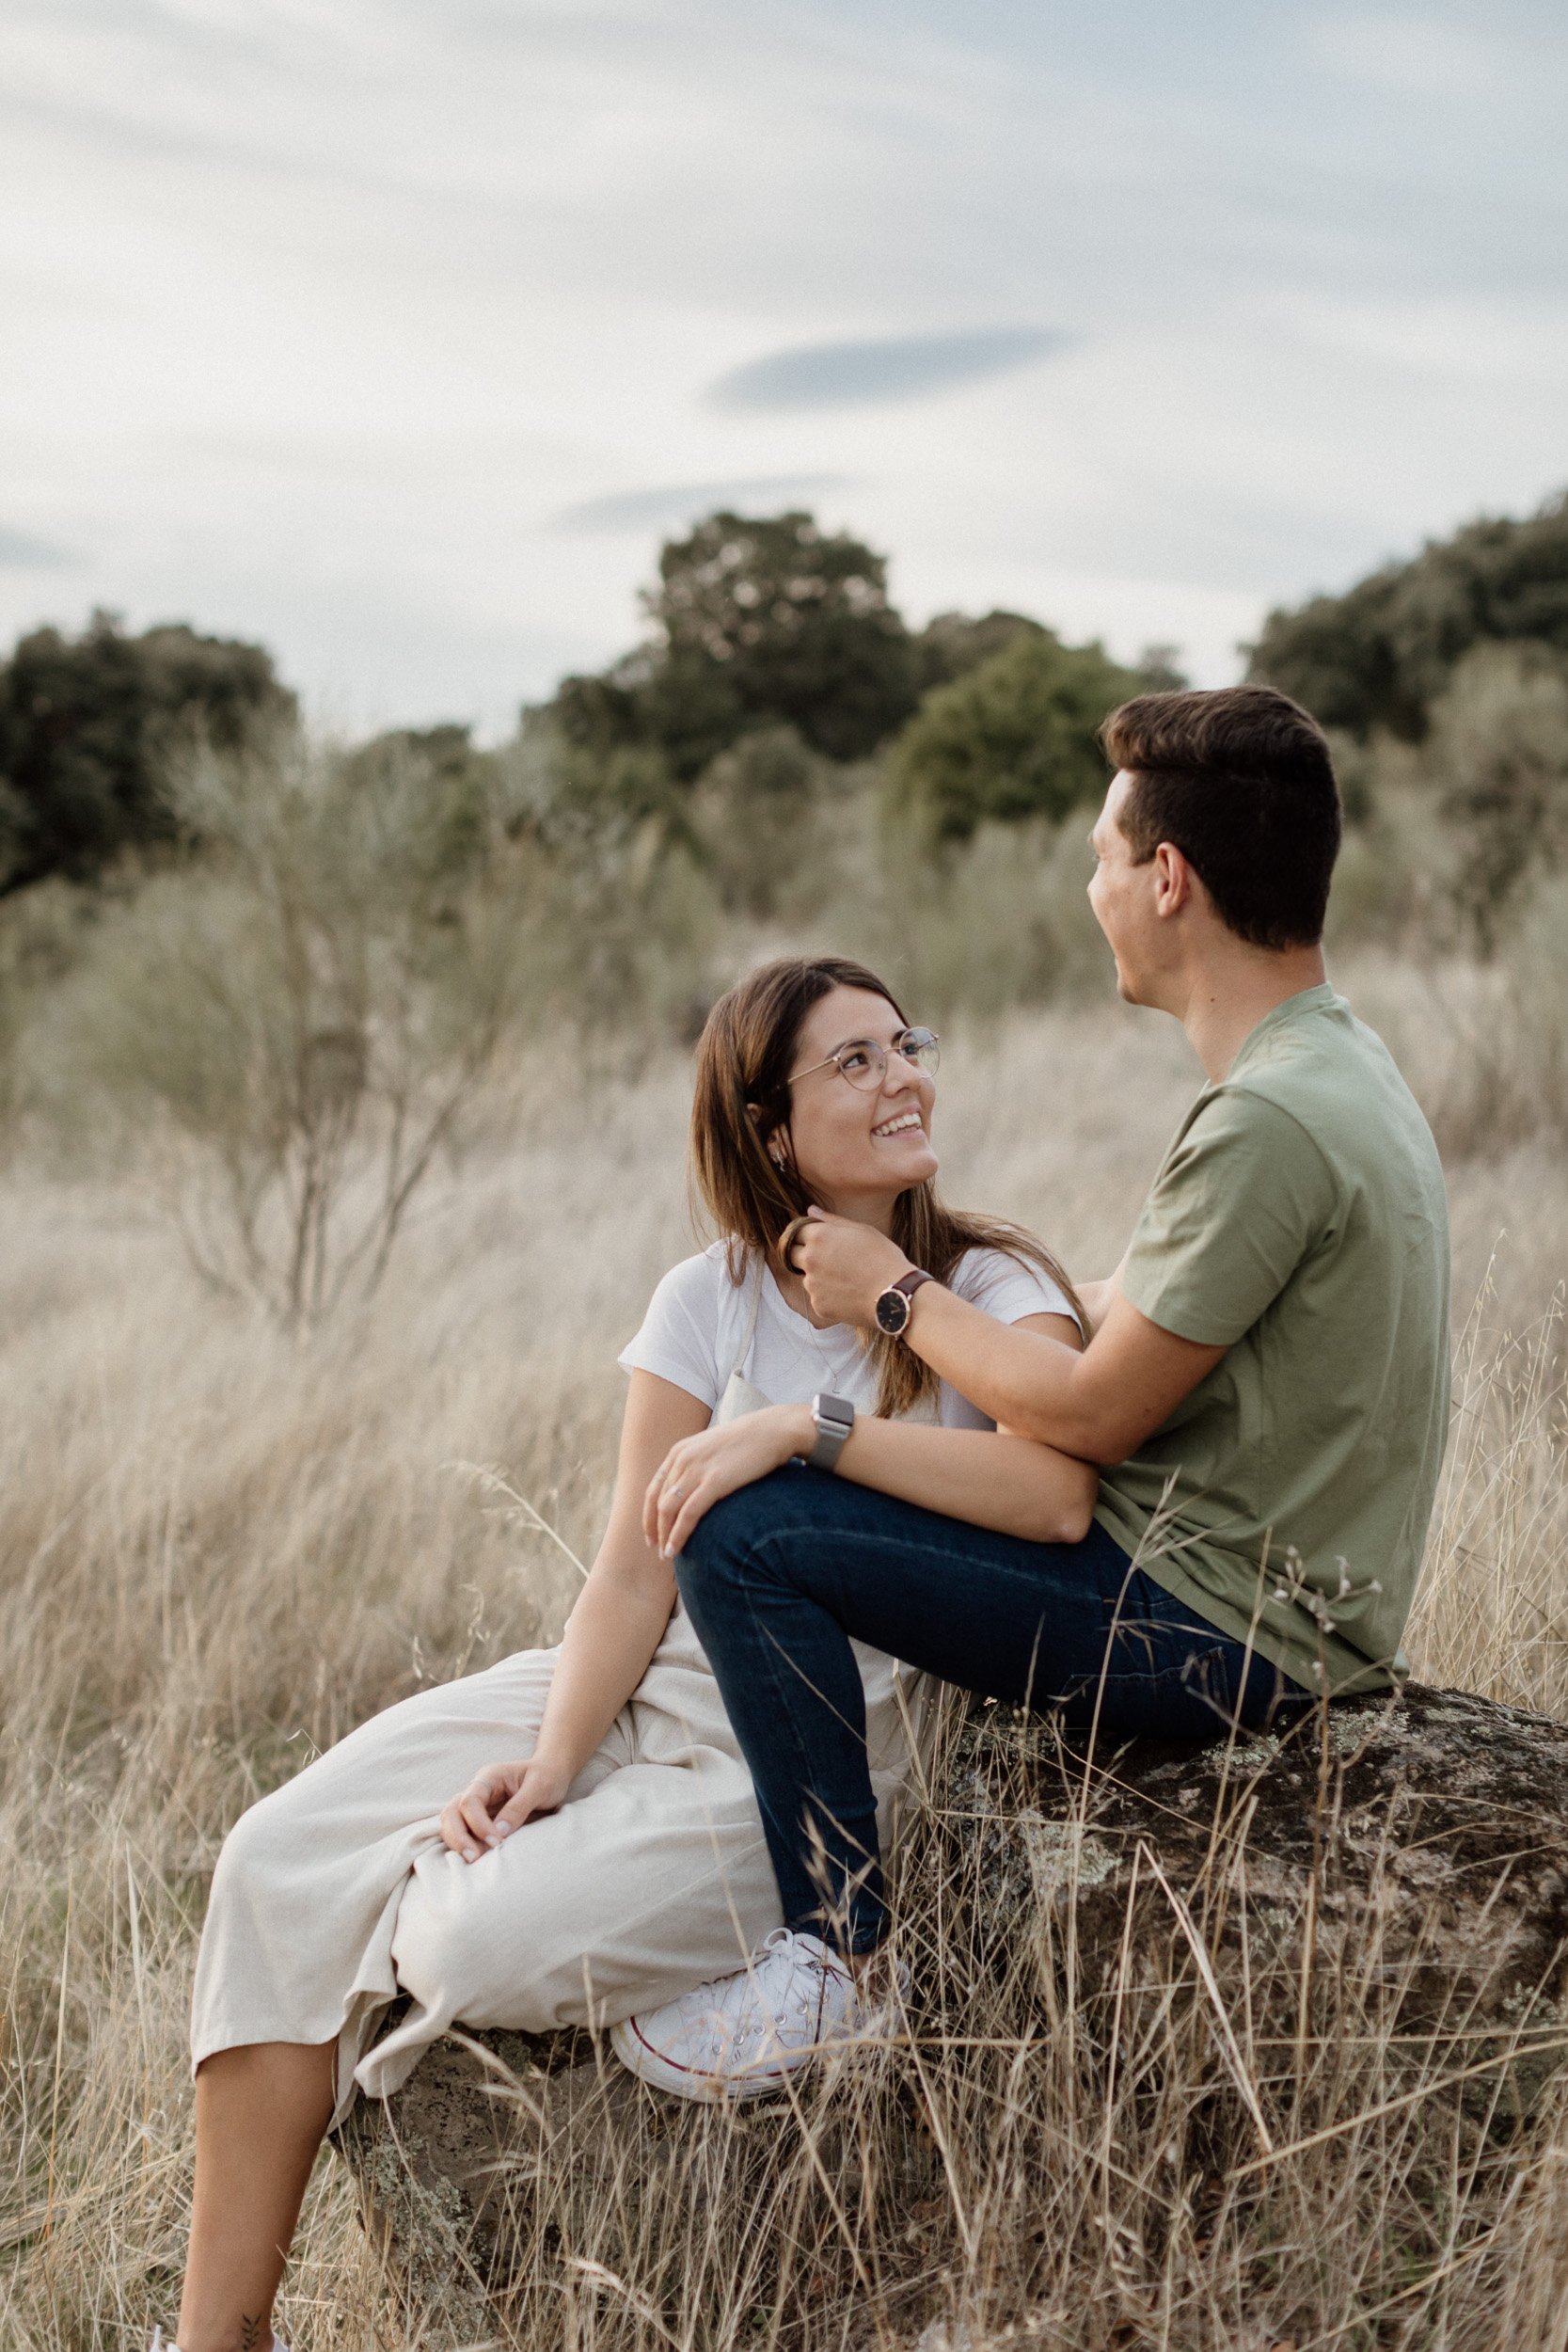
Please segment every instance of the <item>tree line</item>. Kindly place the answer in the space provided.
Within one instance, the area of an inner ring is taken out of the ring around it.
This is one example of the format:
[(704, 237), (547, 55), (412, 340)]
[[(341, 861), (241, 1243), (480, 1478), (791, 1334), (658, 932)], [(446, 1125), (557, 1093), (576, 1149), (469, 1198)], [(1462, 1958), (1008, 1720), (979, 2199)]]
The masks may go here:
[[(646, 628), (641, 644), (598, 674), (568, 675), (546, 702), (523, 709), (515, 750), (531, 780), (527, 816), (558, 837), (655, 823), (673, 837), (692, 837), (697, 812), (725, 787), (783, 805), (832, 772), (885, 754), (893, 801), (932, 842), (964, 839), (989, 819), (1060, 813), (1093, 792), (1101, 772), (1093, 735), (1107, 707), (1146, 685), (1178, 682), (1164, 650), (1130, 668), (1018, 612), (946, 613), (912, 631), (887, 595), (886, 560), (851, 533), (824, 532), (806, 511), (752, 518), (723, 510), (661, 548), (657, 580), (641, 596)], [(296, 703), (265, 648), (169, 624), (134, 636), (102, 612), (78, 637), (43, 628), (23, 638), (0, 668), (0, 889), (15, 889), (53, 872), (87, 881), (124, 850), (176, 841), (181, 822), (162, 781), (176, 751), (197, 739), (231, 753), (297, 720)], [(446, 774), (479, 758), (462, 726), (397, 731), (358, 753), (417, 746)]]
[[(1104, 772), (1095, 736), (1105, 712), (1129, 693), (1182, 683), (1169, 648), (1153, 647), (1131, 666), (1013, 611), (943, 614), (911, 630), (888, 596), (886, 559), (850, 532), (824, 531), (807, 511), (748, 517), (724, 509), (662, 547), (656, 580), (642, 592), (643, 637), (602, 672), (566, 676), (548, 701), (524, 708), (511, 755), (524, 784), (511, 818), (560, 842), (644, 829), (737, 863), (742, 898), (759, 864), (722, 841), (739, 827), (766, 853), (806, 799), (858, 785), (862, 764), (874, 759), (883, 807), (928, 848), (965, 841), (987, 823), (1061, 816), (1098, 794)], [(125, 851), (178, 844), (183, 821), (165, 783), (172, 759), (194, 743), (231, 755), (297, 724), (297, 702), (264, 647), (169, 624), (134, 635), (103, 612), (75, 637), (49, 627), (26, 634), (0, 665), (0, 892), (55, 874), (88, 881)], [(1518, 694), (1493, 663), (1491, 697), (1546, 705), (1568, 679), (1568, 496), (1522, 520), (1482, 519), (1337, 594), (1270, 613), (1249, 655), (1248, 675), (1282, 687), (1346, 738), (1422, 743), (1438, 730), (1457, 675), (1500, 646), (1509, 648)], [(396, 731), (352, 755), (359, 764), (413, 748), (453, 792), (485, 762), (462, 725)], [(1530, 825), (1540, 794), (1513, 792)], [(1493, 801), (1513, 789), (1493, 780), (1478, 787)]]
[[(419, 1187), (452, 1151), (497, 1060), (528, 1035), (574, 1036), (584, 1067), (632, 1039), (690, 1038), (761, 922), (895, 968), (923, 1011), (986, 1013), (1103, 984), (1103, 942), (1085, 904), (1082, 824), (1060, 821), (1104, 788), (1099, 725), (1127, 694), (1180, 683), (1167, 650), (1125, 666), (1017, 612), (947, 613), (911, 630), (889, 599), (883, 558), (795, 511), (762, 518), (720, 512), (662, 549), (639, 645), (599, 673), (569, 676), (493, 750), (459, 723), (393, 731), (352, 746), (313, 737), (264, 648), (172, 625), (134, 634), (103, 613), (78, 635), (34, 629), (0, 667), (0, 1147), (36, 1126), (106, 1162), (148, 1148), (188, 1256), (206, 1280), (301, 1329), (380, 1279)], [(1523, 525), (1481, 526), (1393, 575), (1269, 620), (1252, 664), (1328, 715), (1356, 825), (1337, 898), (1342, 921), (1417, 954), (1514, 952), (1539, 879), (1568, 853), (1568, 690), (1560, 507)], [(1355, 679), (1384, 675), (1408, 655), (1402, 741), (1384, 703), (1355, 700)], [(135, 888), (29, 888), (51, 878), (87, 884), (122, 862)], [(1449, 572), (1475, 578), (1482, 550), (1492, 587), (1460, 599)], [(1450, 612), (1436, 658), (1430, 613)]]

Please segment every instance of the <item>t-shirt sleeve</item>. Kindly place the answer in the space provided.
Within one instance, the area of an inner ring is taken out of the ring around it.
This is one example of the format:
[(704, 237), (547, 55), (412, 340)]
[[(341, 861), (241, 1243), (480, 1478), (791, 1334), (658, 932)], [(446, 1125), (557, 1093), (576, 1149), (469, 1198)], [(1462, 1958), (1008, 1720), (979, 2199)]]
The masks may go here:
[(950, 1284), (956, 1293), (1002, 1323), (1011, 1324), (1039, 1313), (1057, 1314), (1075, 1321), (1073, 1310), (1059, 1283), (1042, 1268), (999, 1249), (987, 1248), (967, 1252)]
[(1134, 1229), (1119, 1288), (1134, 1308), (1164, 1330), (1201, 1344), (1229, 1347), (1258, 1322), (1330, 1227), (1336, 1211), (1335, 1185), (1327, 1163), (1305, 1127), (1268, 1098), (1241, 1088), (1222, 1089), (1203, 1103), (1167, 1155)]
[(662, 1278), (653, 1295), (641, 1327), (617, 1359), (625, 1371), (644, 1370), (679, 1387), (711, 1408), (719, 1403), (719, 1369), (717, 1360), (719, 1282), (728, 1278), (722, 1265), (705, 1253), (678, 1263)]

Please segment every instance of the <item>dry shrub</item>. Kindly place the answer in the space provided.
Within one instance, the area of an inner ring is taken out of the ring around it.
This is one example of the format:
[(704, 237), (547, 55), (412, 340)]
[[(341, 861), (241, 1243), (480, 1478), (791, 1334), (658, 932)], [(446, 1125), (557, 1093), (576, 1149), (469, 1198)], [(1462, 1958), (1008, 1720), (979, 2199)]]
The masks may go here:
[(1433, 710), (1429, 763), (1443, 794), (1442, 811), (1456, 835), (1454, 894), (1459, 910), (1483, 955), (1491, 956), (1505, 934), (1517, 903), (1536, 877), (1558, 866), (1568, 849), (1568, 668), (1555, 646), (1528, 643), (1477, 644), (1461, 660)]
[(1433, 1127), (1446, 1165), (1502, 1157), (1526, 1146), (1568, 1142), (1568, 889), (1559, 882), (1543, 891), (1502, 952), (1485, 964), (1436, 951), (1416, 961), (1362, 951), (1355, 961), (1354, 1007), (1387, 1041)]

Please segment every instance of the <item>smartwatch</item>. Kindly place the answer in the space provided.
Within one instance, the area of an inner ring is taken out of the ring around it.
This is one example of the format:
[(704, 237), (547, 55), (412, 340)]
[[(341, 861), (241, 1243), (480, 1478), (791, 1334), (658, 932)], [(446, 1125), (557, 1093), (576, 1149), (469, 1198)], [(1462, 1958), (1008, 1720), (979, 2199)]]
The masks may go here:
[(855, 1405), (847, 1400), (822, 1392), (813, 1396), (810, 1408), (816, 1434), (812, 1451), (804, 1458), (807, 1466), (830, 1472), (835, 1470), (839, 1456), (853, 1428), (855, 1417)]
[(923, 1269), (913, 1269), (883, 1291), (876, 1300), (874, 1312), (879, 1330), (891, 1337), (897, 1337), (905, 1331), (911, 1318), (912, 1295), (922, 1285), (936, 1279)]

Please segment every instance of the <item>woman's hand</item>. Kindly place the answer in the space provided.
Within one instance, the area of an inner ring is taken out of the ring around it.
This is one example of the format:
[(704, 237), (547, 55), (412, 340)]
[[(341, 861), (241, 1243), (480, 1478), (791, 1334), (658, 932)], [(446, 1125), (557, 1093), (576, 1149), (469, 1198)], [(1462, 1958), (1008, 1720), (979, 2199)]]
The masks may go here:
[(670, 1452), (645, 1491), (642, 1524), (647, 1542), (666, 1559), (678, 1555), (706, 1511), (724, 1496), (784, 1465), (793, 1455), (809, 1454), (816, 1437), (808, 1407), (789, 1406), (768, 1407), (679, 1441)]
[(546, 1759), (536, 1757), (526, 1762), (503, 1763), (484, 1768), (441, 1813), (439, 1827), (444, 1844), (471, 1864), (497, 1848), (517, 1827), (531, 1819), (555, 1811), (563, 1800), (571, 1776)]

